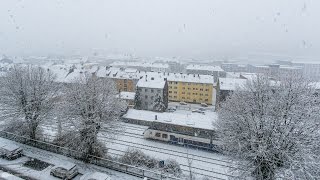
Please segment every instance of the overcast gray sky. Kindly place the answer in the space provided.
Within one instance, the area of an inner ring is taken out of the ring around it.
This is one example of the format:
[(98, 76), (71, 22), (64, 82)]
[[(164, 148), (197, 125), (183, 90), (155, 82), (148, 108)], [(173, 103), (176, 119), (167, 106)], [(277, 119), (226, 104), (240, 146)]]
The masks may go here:
[(314, 0), (170, 0), (0, 0), (0, 53), (9, 54), (25, 54), (44, 55), (49, 53), (66, 54), (80, 53), (84, 54), (103, 49), (109, 52), (131, 53), (140, 56), (177, 56), (199, 58), (209, 58), (219, 56), (231, 57), (242, 56), (249, 54), (274, 54), (294, 57), (299, 56), (316, 58), (320, 57), (320, 0)]

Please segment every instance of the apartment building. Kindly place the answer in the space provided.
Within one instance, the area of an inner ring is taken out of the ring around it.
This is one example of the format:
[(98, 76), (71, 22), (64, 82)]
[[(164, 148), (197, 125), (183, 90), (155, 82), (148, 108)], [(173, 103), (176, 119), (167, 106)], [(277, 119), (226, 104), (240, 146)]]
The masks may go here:
[(186, 67), (187, 74), (196, 74), (209, 75), (213, 75), (214, 77), (214, 81), (217, 82), (218, 78), (221, 77), (226, 77), (226, 72), (219, 66), (200, 65), (199, 65), (191, 64)]
[(214, 76), (212, 75), (191, 74), (177, 73), (155, 72), (148, 72), (135, 70), (120, 69), (112, 68), (112, 72), (107, 73), (107, 77), (112, 78), (116, 82), (117, 88), (119, 92), (124, 91), (135, 92), (137, 87), (138, 87), (137, 83), (141, 80), (153, 81), (167, 79), (168, 89), (168, 97), (169, 101), (174, 101), (178, 102), (182, 101), (192, 103), (198, 103), (215, 104), (216, 96), (216, 83), (214, 83)]
[(137, 109), (147, 110), (160, 111), (164, 111), (167, 109), (168, 105), (168, 85), (166, 79), (154, 79), (153, 77), (149, 78), (140, 79), (137, 84), (137, 90), (136, 95), (138, 99), (134, 101), (139, 102), (136, 106)]

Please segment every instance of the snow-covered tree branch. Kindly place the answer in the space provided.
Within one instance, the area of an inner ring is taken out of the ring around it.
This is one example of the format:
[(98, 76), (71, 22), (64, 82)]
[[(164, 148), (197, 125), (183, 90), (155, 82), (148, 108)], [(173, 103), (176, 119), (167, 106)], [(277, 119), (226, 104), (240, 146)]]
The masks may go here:
[(8, 72), (3, 80), (2, 88), (1, 93), (1, 103), (3, 106), (2, 113), (8, 117), (15, 117), (15, 119), (23, 119), (15, 123), (16, 127), (10, 127), (14, 130), (24, 131), (25, 135), (29, 136), (30, 138), (35, 139), (39, 130), (39, 125), (45, 118), (53, 107), (59, 87), (57, 85), (54, 81), (56, 76), (50, 70), (35, 66), (27, 66), (15, 65), (10, 72)]
[(248, 83), (246, 88), (235, 92), (223, 103), (219, 113), (219, 121), (215, 124), (218, 128), (220, 137), (224, 144), (225, 153), (237, 160), (241, 171), (237, 171), (238, 175), (247, 177), (250, 176), (256, 179), (273, 179), (277, 178), (298, 179), (316, 179), (320, 177), (320, 167), (319, 163), (320, 147), (320, 100), (311, 86), (309, 82), (298, 76), (289, 76), (280, 78), (279, 81), (270, 81), (266, 76), (258, 76), (258, 78)]
[(78, 141), (72, 141), (80, 144), (76, 144), (77, 150), (80, 150), (84, 158), (89, 155), (103, 156), (105, 147), (104, 145), (98, 141), (97, 136), (103, 125), (110, 127), (112, 127), (112, 124), (118, 121), (122, 111), (126, 106), (125, 102), (116, 97), (117, 93), (115, 86), (112, 80), (104, 78), (99, 78), (90, 74), (84, 74), (67, 88), (66, 89), (64, 108), (65, 106), (65, 114), (69, 119), (73, 119), (78, 122), (73, 123), (76, 125), (77, 133), (75, 134)]

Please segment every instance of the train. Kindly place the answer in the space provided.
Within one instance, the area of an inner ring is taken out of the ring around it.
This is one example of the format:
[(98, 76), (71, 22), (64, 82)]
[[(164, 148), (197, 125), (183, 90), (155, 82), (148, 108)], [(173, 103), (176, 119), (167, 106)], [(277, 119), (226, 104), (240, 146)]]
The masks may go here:
[(208, 150), (216, 152), (220, 152), (219, 146), (221, 145), (221, 142), (217, 141), (218, 140), (213, 140), (213, 138), (205, 138), (180, 134), (163, 131), (158, 130), (149, 128), (145, 130), (143, 134), (144, 138), (167, 142), (167, 143), (185, 146), (200, 149)]

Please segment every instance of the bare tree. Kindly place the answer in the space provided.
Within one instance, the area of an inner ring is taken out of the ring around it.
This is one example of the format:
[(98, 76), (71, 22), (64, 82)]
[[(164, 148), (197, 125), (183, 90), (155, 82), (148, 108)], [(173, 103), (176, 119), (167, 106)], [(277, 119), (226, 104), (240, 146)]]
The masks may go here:
[(320, 141), (320, 111), (319, 98), (309, 83), (299, 76), (291, 76), (283, 77), (277, 81), (272, 82), (266, 76), (261, 76), (247, 84), (246, 88), (240, 91), (236, 91), (223, 103), (219, 113), (219, 121), (214, 125), (217, 125), (220, 137), (224, 144), (224, 148), (225, 152), (238, 162), (239, 168), (236, 174), (243, 177), (250, 176), (260, 180), (265, 179), (285, 178), (290, 179), (316, 179), (320, 174), (319, 157)]
[(87, 155), (103, 156), (105, 153), (105, 145), (98, 141), (98, 134), (104, 124), (112, 128), (112, 124), (118, 121), (122, 111), (126, 106), (125, 102), (120, 100), (116, 97), (117, 93), (114, 82), (112, 80), (104, 78), (99, 78), (90, 74), (84, 74), (80, 78), (66, 88), (65, 114), (69, 119), (73, 119), (77, 122), (73, 122), (76, 127), (77, 133), (68, 134), (76, 138), (66, 143), (81, 152), (85, 160), (87, 160)]
[(39, 132), (39, 126), (49, 113), (52, 108), (53, 108), (57, 93), (59, 89), (57, 85), (54, 81), (56, 77), (50, 70), (35, 66), (27, 66), (15, 65), (10, 72), (8, 72), (3, 80), (2, 88), (1, 93), (1, 102), (3, 105), (1, 109), (3, 114), (7, 117), (15, 117), (15, 119), (20, 119), (14, 124), (19, 127), (11, 127), (11, 129), (22, 132), (27, 135), (34, 140)]

